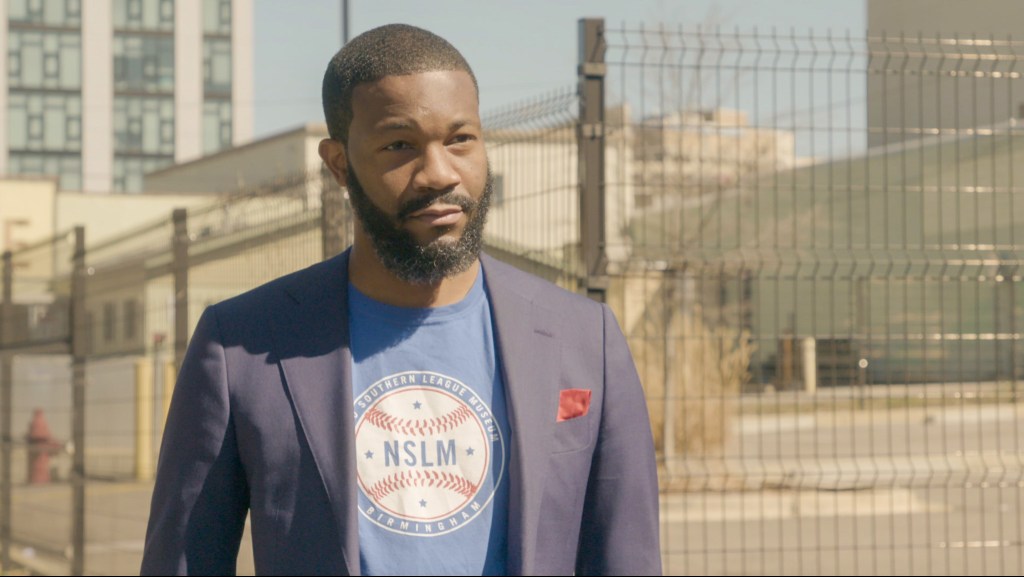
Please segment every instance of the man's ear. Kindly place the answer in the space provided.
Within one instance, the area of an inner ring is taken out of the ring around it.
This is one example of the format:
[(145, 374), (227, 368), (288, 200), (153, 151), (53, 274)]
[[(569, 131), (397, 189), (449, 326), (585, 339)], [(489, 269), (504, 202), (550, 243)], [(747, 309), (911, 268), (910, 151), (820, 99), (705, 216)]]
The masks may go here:
[(343, 187), (347, 187), (347, 176), (348, 168), (345, 146), (342, 142), (328, 138), (323, 140), (319, 143), (318, 150), (319, 155), (333, 175), (337, 183)]

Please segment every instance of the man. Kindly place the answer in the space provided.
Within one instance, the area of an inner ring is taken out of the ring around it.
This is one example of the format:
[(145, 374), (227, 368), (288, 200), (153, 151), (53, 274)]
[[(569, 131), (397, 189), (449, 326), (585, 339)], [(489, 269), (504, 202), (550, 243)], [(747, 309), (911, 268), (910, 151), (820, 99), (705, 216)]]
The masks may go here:
[(391, 24), (356, 37), (333, 58), (325, 75), (323, 97), (330, 135), (318, 152), (339, 183), (346, 185), (357, 219), (353, 245), (346, 253), (209, 308), (198, 323), (176, 387), (165, 430), (143, 560), (143, 574), (233, 573), (247, 510), (258, 574), (660, 574), (657, 483), (651, 430), (638, 377), (623, 336), (609, 309), (479, 254), (491, 185), (479, 114), (476, 80), (464, 58), (443, 39), (415, 27)]

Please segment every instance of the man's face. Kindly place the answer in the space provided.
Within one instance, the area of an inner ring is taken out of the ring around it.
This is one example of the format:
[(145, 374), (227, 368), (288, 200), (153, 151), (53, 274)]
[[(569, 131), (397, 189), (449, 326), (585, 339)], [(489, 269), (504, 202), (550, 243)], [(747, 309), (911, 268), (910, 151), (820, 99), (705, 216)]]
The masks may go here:
[(346, 183), (358, 220), (355, 242), (371, 243), (381, 262), (404, 281), (430, 284), (467, 269), (478, 258), (490, 192), (490, 181), (479, 116), (476, 89), (469, 75), (461, 71), (436, 71), (400, 76), (391, 76), (355, 87), (352, 100), (352, 118), (346, 147), (332, 140), (321, 145), (321, 153), (340, 182)]

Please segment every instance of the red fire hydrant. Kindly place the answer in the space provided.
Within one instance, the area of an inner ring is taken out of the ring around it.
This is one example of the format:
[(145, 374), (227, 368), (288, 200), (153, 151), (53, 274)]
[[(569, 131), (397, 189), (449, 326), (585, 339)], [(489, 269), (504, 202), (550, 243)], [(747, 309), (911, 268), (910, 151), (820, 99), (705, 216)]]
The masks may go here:
[(26, 435), (28, 462), (28, 484), (45, 484), (51, 482), (50, 463), (50, 456), (58, 451), (60, 444), (55, 441), (41, 409), (36, 408), (34, 412)]

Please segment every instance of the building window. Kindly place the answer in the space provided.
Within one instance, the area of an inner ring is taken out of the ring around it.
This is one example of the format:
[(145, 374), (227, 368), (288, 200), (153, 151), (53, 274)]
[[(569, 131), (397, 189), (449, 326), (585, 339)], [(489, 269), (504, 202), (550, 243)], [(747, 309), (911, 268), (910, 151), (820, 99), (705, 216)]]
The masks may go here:
[(136, 329), (137, 321), (137, 301), (134, 299), (128, 299), (123, 304), (123, 334), (125, 340), (131, 340), (136, 338), (137, 333)]
[(82, 170), (81, 157), (79, 153), (60, 154), (17, 151), (12, 150), (9, 157), (8, 172), (12, 174), (47, 175), (57, 175), (59, 179), (59, 187), (63, 190), (80, 190), (82, 185)]
[(174, 5), (173, 0), (113, 0), (113, 22), (115, 30), (129, 30), (174, 31)]
[(114, 69), (114, 90), (120, 92), (131, 91), (172, 93), (174, 85), (174, 45), (172, 37), (156, 37), (126, 34), (116, 34), (113, 45)]
[(9, 146), (12, 151), (43, 150), (52, 152), (77, 151), (81, 149), (81, 132), (69, 133), (68, 128), (74, 123), (81, 121), (81, 99), (80, 95), (21, 93), (10, 94), (8, 102), (8, 130)]
[(81, 35), (76, 32), (44, 32), (11, 29), (8, 40), (8, 81), (11, 88), (81, 89)]
[(41, 116), (37, 115), (30, 115), (28, 118), (28, 137), (29, 143), (43, 139), (43, 120)]
[(21, 75), (21, 55), (17, 53), (12, 52), (8, 54), (8, 82), (14, 83), (17, 78)]
[(157, 58), (153, 55), (145, 55), (142, 60), (142, 72), (143, 78), (147, 81), (152, 81), (158, 77), (157, 68)]
[(159, 10), (161, 23), (173, 25), (174, 23), (174, 5), (173, 0), (160, 0)]
[(160, 140), (162, 144), (169, 145), (173, 147), (175, 135), (174, 132), (174, 124), (173, 120), (163, 119), (160, 123)]
[(132, 139), (141, 142), (142, 134), (142, 123), (140, 118), (129, 118), (127, 125), (127, 133)]
[(114, 303), (109, 302), (104, 304), (103, 311), (103, 322), (102, 333), (103, 341), (108, 343), (112, 342), (115, 338), (116, 309)]
[(231, 35), (231, 0), (203, 0), (203, 29), (205, 34)]
[(174, 156), (158, 157), (135, 157), (115, 155), (113, 163), (113, 190), (121, 192), (141, 192), (143, 188), (144, 174), (173, 164)]
[(226, 94), (230, 96), (232, 76), (231, 47), (230, 40), (206, 38), (203, 43), (204, 51), (203, 67), (204, 75), (204, 94)]
[(204, 103), (203, 114), (203, 146), (204, 154), (209, 154), (230, 147), (232, 143), (232, 111), (231, 102), (227, 100), (212, 100)]
[(81, 139), (81, 119), (77, 117), (67, 117), (66, 122), (65, 132), (69, 138), (77, 139)]
[(65, 27), (73, 27), (80, 25), (80, 13), (79, 0), (66, 0), (62, 2), (58, 0), (8, 0), (6, 17), (14, 24), (21, 23)]
[(57, 78), (59, 74), (59, 61), (57, 55), (51, 54), (44, 55), (44, 77), (49, 80)]
[(43, 11), (43, 0), (28, 0), (26, 13), (29, 19), (34, 22), (42, 21), (44, 16)]
[(231, 22), (231, 4), (230, 0), (219, 0), (219, 8), (221, 27), (230, 30)]
[(115, 152), (123, 154), (174, 155), (174, 104), (173, 97), (138, 97), (116, 96), (114, 102), (114, 116), (113, 120)]

